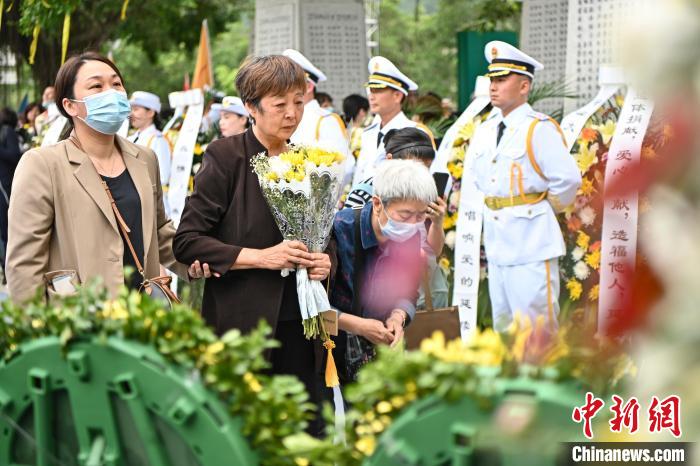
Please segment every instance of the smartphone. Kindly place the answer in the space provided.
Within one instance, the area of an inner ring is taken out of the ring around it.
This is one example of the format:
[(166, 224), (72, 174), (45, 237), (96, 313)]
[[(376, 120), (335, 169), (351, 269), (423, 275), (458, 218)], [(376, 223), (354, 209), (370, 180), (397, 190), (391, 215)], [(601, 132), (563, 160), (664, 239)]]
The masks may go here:
[(437, 190), (439, 196), (444, 196), (447, 183), (449, 177), (448, 173), (436, 172), (432, 174)]

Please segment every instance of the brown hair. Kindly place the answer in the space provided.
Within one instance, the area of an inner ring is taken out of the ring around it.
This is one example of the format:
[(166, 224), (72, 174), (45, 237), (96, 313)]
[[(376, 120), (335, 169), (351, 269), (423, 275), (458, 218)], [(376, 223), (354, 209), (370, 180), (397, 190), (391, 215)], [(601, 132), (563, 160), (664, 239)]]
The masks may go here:
[(110, 66), (119, 77), (124, 85), (124, 81), (122, 75), (116, 66), (112, 61), (96, 52), (89, 51), (69, 58), (61, 67), (57, 74), (55, 84), (55, 102), (60, 113), (70, 121), (73, 119), (65, 110), (62, 103), (64, 98), (75, 99), (74, 87), (79, 70), (87, 61), (100, 61)]
[(300, 89), (303, 93), (306, 88), (306, 78), (303, 69), (296, 63), (288, 57), (280, 55), (270, 55), (259, 57), (248, 57), (241, 66), (237, 74), (235, 82), (238, 93), (243, 102), (259, 108), (262, 97), (282, 95), (292, 90)]

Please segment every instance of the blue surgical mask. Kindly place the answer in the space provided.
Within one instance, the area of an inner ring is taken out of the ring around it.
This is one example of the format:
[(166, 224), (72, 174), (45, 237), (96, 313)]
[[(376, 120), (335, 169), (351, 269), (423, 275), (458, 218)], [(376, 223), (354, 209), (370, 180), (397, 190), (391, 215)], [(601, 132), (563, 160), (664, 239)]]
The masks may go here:
[(391, 241), (400, 242), (405, 242), (417, 233), (422, 223), (408, 223), (395, 221), (389, 216), (385, 206), (382, 203), (382, 207), (387, 218), (387, 222), (384, 226), (379, 222), (380, 232)]
[(126, 93), (110, 89), (99, 93), (91, 95), (81, 100), (72, 100), (76, 102), (83, 102), (86, 108), (87, 114), (84, 119), (80, 117), (86, 124), (96, 131), (105, 134), (116, 134), (130, 113), (131, 109)]

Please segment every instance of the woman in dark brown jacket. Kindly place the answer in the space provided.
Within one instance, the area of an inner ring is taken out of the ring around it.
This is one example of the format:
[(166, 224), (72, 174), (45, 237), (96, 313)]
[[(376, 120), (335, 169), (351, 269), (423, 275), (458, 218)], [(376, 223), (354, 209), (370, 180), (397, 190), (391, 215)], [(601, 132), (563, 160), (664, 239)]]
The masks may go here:
[(175, 257), (182, 261), (208, 263), (215, 276), (206, 280), (202, 310), (204, 319), (221, 334), (234, 327), (247, 333), (263, 318), (275, 329), (275, 338), (283, 344), (271, 354), (272, 372), (278, 374), (294, 374), (304, 382), (312, 400), (319, 401), (322, 393), (319, 358), (320, 354), (314, 342), (304, 339), (294, 273), (284, 278), (280, 273), (281, 269), (299, 266), (308, 268), (311, 279), (323, 280), (329, 275), (331, 267), (330, 255), (312, 253), (300, 242), (285, 242), (264, 199), (257, 177), (252, 171), (251, 158), (262, 151), (274, 157), (287, 150), (287, 142), (301, 120), (306, 79), (303, 69), (284, 56), (273, 56), (251, 58), (242, 65), (235, 80), (238, 92), (253, 120), (253, 125), (244, 133), (214, 141), (206, 150), (201, 168), (195, 176), (194, 191), (186, 204), (174, 242)]

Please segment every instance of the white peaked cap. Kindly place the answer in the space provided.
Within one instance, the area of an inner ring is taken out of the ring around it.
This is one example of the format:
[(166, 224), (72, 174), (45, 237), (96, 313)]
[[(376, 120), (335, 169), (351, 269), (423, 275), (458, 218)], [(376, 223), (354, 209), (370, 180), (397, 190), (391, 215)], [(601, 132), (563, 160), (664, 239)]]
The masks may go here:
[(239, 97), (233, 96), (225, 96), (222, 100), (220, 111), (230, 112), (235, 113), (242, 116), (249, 116), (248, 112), (245, 108), (242, 101)]
[(389, 60), (380, 56), (375, 56), (369, 60), (368, 68), (369, 74), (369, 78), (365, 86), (369, 88), (383, 88), (390, 87), (400, 91), (407, 95), (409, 91), (414, 91), (418, 89), (418, 85), (403, 73)]
[(487, 77), (505, 76), (510, 73), (516, 73), (528, 76), (534, 79), (534, 71), (538, 71), (545, 68), (542, 64), (510, 44), (500, 41), (492, 41), (487, 43), (484, 50), (485, 58), (489, 63)]
[(149, 109), (153, 110), (158, 114), (161, 110), (161, 102), (159, 97), (155, 94), (149, 92), (141, 91), (135, 91), (132, 95), (130, 101), (131, 104), (143, 107)]
[(307, 75), (307, 78), (316, 84), (326, 81), (327, 79), (326, 75), (309, 61), (303, 54), (296, 50), (292, 49), (287, 49), (282, 54), (295, 62), (303, 68)]

